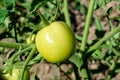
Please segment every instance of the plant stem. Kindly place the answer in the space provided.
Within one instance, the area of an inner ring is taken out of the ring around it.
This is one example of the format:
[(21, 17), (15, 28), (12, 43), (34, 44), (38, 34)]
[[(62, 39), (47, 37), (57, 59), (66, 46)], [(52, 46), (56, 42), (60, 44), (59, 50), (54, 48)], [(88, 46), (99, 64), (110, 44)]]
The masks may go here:
[(68, 7), (68, 0), (64, 0), (64, 6), (63, 10), (65, 18), (66, 23), (68, 24), (71, 29), (71, 23), (69, 14)]
[(59, 1), (56, 0), (56, 8), (54, 16), (52, 16), (52, 21), (51, 19), (52, 22), (57, 20), (57, 19), (59, 15)]
[(40, 18), (46, 27), (47, 25), (48, 27), (49, 23), (41, 13), (42, 12), (38, 11)]
[[(85, 35), (83, 35), (82, 44), (80, 49), (83, 53), (85, 51), (86, 47), (87, 40), (89, 31), (90, 23), (91, 23), (91, 19), (94, 8), (95, 0), (90, 0), (89, 8), (88, 11), (86, 21), (84, 30), (83, 34)], [(83, 64), (81, 68), (81, 70), (82, 76), (84, 80), (91, 80), (91, 77), (88, 69), (87, 62), (87, 58), (84, 59), (83, 57)]]
[(39, 53), (36, 57), (29, 62), (28, 66), (32, 66), (37, 63), (41, 61), (43, 58)]
[(81, 51), (85, 51), (87, 39), (89, 31), (90, 23), (91, 23), (91, 19), (94, 8), (95, 0), (90, 0), (90, 4), (88, 5), (90, 5), (88, 11), (86, 20), (85, 27), (83, 34), (85, 34), (83, 36), (81, 48)]
[(109, 39), (115, 35), (116, 33), (120, 31), (120, 26), (116, 27), (118, 28), (115, 28), (109, 33), (100, 40), (88, 50), (86, 56), (85, 54), (85, 58), (90, 56), (91, 55), (93, 54), (91, 52), (95, 50), (105, 41)]
[(12, 54), (14, 55), (10, 58), (9, 62), (10, 60), (10, 65), (12, 65), (14, 61), (14, 59), (18, 56), (22, 54), (28, 50), (29, 50), (33, 47), (31, 46), (28, 47), (22, 50), (17, 52), (18, 53)]
[(36, 52), (36, 47), (34, 45), (31, 51), (24, 64), (22, 68), (21, 74), (20, 75), (18, 79), (19, 80), (23, 80), (23, 78), (24, 72), (29, 62), (32, 58), (34, 54), (35, 50)]
[(20, 47), (25, 48), (29, 46), (30, 46), (30, 45), (22, 43), (16, 43), (6, 42), (0, 41), (0, 47), (4, 47), (11, 48), (19, 49)]

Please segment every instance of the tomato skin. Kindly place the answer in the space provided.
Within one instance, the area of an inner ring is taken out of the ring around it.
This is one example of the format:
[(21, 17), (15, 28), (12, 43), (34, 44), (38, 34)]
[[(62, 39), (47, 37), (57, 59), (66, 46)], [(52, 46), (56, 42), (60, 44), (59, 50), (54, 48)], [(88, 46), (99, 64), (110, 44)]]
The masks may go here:
[(75, 36), (73, 32), (68, 26), (68, 25), (61, 21), (57, 21), (52, 23), (51, 24), (46, 27), (45, 27), (37, 33), (35, 41), (36, 47), (41, 55), (49, 62), (55, 63), (64, 61), (65, 60), (69, 58), (72, 54), (73, 52), (74, 54), (76, 43)]
[[(18, 80), (18, 77), (20, 73), (21, 69), (13, 69), (12, 72), (12, 74), (8, 73), (1, 74), (0, 76), (2, 80)], [(28, 69), (26, 69), (24, 75), (23, 80), (30, 80), (30, 74)]]

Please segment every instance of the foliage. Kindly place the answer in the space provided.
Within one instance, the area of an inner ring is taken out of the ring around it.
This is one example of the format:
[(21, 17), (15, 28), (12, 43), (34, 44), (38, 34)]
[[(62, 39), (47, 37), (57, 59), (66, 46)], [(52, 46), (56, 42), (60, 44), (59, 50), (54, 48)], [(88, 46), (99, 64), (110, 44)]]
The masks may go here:
[[(44, 60), (40, 54), (39, 56), (38, 51), (37, 51), (33, 40), (32, 44), (27, 44), (26, 42), (26, 38), (30, 38), (46, 25), (46, 23), (51, 23), (55, 21), (63, 21), (67, 23), (71, 28), (72, 29), (76, 27), (77, 26), (70, 26), (72, 25), (76, 25), (76, 23), (72, 22), (72, 17), (70, 14), (69, 9), (70, 1), (66, 0), (0, 0), (0, 52), (0, 56), (2, 60), (4, 63), (2, 67), (0, 67), (0, 73), (1, 75), (3, 70), (7, 69), (11, 72), (12, 68), (21, 68), (22, 70), (20, 75), (19, 76), (19, 80), (22, 80), (25, 69), (28, 68), (30, 69), (32, 66)], [(119, 0), (90, 0), (89, 5), (89, 7), (86, 6), (82, 4), (82, 0), (76, 0), (74, 1), (75, 5), (72, 10), (79, 10), (79, 12), (82, 16), (86, 16), (84, 27), (83, 35), (76, 34), (75, 30), (74, 32), (76, 37), (77, 42), (76, 45), (76, 51), (67, 61), (62, 63), (68, 63), (72, 65), (74, 70), (71, 72), (74, 72), (76, 79), (76, 80), (80, 80), (80, 75), (84, 79), (88, 79), (88, 80), (92, 79), (91, 74), (94, 74), (98, 72), (105, 66), (105, 71), (107, 71), (106, 75), (105, 75), (107, 80), (110, 80), (116, 76), (120, 71), (119, 67), (120, 65), (120, 54), (119, 56), (120, 50), (120, 23), (120, 16), (118, 15), (111, 17), (111, 15), (114, 9), (114, 6), (110, 6), (109, 8), (105, 8), (107, 4), (114, 2), (119, 2)], [(88, 40), (89, 30), (92, 24), (93, 25), (95, 26), (95, 31), (96, 39), (92, 40)], [(104, 25), (102, 20), (101, 17), (94, 13), (97, 10), (101, 10), (102, 14), (101, 14), (105, 19), (108, 25), (110, 30), (109, 31), (105, 30), (106, 26), (107, 25)], [(92, 61), (90, 60), (96, 61), (96, 59), (99, 63), (98, 64), (98, 69), (92, 71), (89, 67), (89, 61)], [(10, 55), (8, 59), (5, 58), (7, 52), (4, 52), (5, 47), (12, 48), (14, 48), (14, 50)], [(5, 42), (1, 40), (6, 39), (7, 39), (9, 38), (13, 40), (10, 42)], [(35, 80), (39, 80), (36, 76), (36, 70), (32, 77)], [(120, 5), (119, 3), (116, 10), (120, 11)], [(57, 63), (59, 64), (54, 64), (59, 67), (63, 64), (61, 63)], [(68, 74), (64, 72), (65, 75), (68, 76)], [(82, 75), (79, 74), (82, 73)]]

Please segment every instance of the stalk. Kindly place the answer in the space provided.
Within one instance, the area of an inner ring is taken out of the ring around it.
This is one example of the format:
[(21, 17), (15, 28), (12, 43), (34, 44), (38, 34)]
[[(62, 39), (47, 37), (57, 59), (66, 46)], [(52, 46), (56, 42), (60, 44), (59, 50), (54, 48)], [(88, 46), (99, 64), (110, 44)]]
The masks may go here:
[(83, 34), (85, 34), (83, 36), (81, 48), (81, 51), (85, 51), (87, 40), (88, 35), (89, 31), (90, 24), (92, 19), (91, 19), (94, 8), (95, 0), (90, 0), (90, 5), (88, 11), (86, 20), (85, 27)]
[(28, 47), (22, 50), (17, 52), (18, 53), (13, 54), (13, 55), (10, 59), (10, 65), (13, 65), (14, 61), (14, 59), (18, 56), (31, 49), (33, 47), (31, 46)]
[(11, 48), (19, 49), (20, 47), (23, 48), (29, 47), (30, 45), (22, 43), (16, 43), (6, 42), (0, 41), (0, 47), (4, 47)]
[[(86, 21), (84, 30), (83, 34), (85, 35), (83, 35), (82, 44), (80, 50), (84, 52), (86, 48), (87, 39), (88, 37), (89, 29), (91, 21), (92, 14), (94, 10), (94, 8), (95, 0), (90, 0), (89, 8), (88, 11)], [(91, 80), (91, 78), (88, 68), (87, 62), (87, 58), (83, 59), (85, 58), (81, 59), (83, 60), (83, 64), (81, 68), (81, 70), (82, 76), (84, 80)]]
[(71, 24), (69, 12), (68, 7), (68, 0), (64, 0), (64, 6), (63, 10), (65, 18), (66, 23), (68, 24), (71, 29)]
[(35, 50), (36, 52), (36, 47), (34, 45), (33, 47), (25, 62), (22, 68), (21, 74), (20, 75), (18, 79), (19, 80), (23, 80), (24, 72), (29, 62), (32, 58), (34, 54)]
[(47, 25), (48, 27), (49, 23), (41, 13), (42, 12), (38, 11), (40, 18), (46, 27)]
[(88, 50), (86, 55), (84, 56), (85, 58), (90, 56), (91, 55), (93, 54), (91, 52), (96, 50), (103, 42), (109, 39), (114, 36), (114, 35), (120, 31), (120, 26), (116, 27), (118, 28), (115, 28), (109, 33), (100, 40), (95, 44)]

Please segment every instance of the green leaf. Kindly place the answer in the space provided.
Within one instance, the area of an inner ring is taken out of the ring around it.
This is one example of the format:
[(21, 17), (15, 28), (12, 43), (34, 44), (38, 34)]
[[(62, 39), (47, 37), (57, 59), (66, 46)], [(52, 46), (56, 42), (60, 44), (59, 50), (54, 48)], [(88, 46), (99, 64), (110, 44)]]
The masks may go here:
[(9, 6), (13, 6), (11, 5), (15, 4), (15, 0), (4, 0), (4, 2)]
[(2, 61), (6, 63), (7, 61), (7, 60), (4, 56), (0, 56), (0, 61)]
[(80, 54), (73, 54), (75, 55), (71, 56), (69, 60), (72, 62), (79, 68), (83, 65), (83, 61)]
[(103, 51), (97, 50), (93, 53), (93, 56), (97, 58), (102, 59), (104, 58), (104, 56), (102, 52)]
[(82, 41), (82, 36), (78, 35), (75, 35), (75, 36), (78, 41)]
[(116, 73), (120, 73), (120, 69), (116, 69), (115, 71)]
[(114, 19), (115, 20), (119, 22), (120, 22), (120, 16), (115, 16)]
[(111, 0), (105, 0), (106, 2), (107, 3), (113, 1)]
[(112, 37), (117, 40), (120, 38), (120, 32), (117, 33)]
[(0, 12), (0, 24), (3, 23), (8, 13), (8, 10), (6, 9), (1, 9)]
[(37, 63), (41, 61), (42, 61), (43, 58), (39, 53), (35, 58), (30, 61), (28, 65), (31, 66), (32, 66)]
[(98, 5), (100, 8), (104, 8), (105, 6), (105, 0), (96, 0)]
[(7, 6), (6, 5), (6, 3), (2, 0), (0, 0), (0, 8)]
[(22, 6), (28, 10), (32, 9), (31, 8), (31, 3), (29, 2), (25, 2), (27, 3), (22, 3), (21, 6)]
[(103, 26), (99, 18), (97, 18), (99, 17), (95, 15), (94, 17), (95, 19), (95, 25), (97, 29), (97, 30), (102, 31), (103, 30)]
[(33, 1), (31, 5), (31, 11), (30, 9), (31, 12), (35, 11), (38, 7), (45, 5), (47, 2), (47, 0), (33, 0)]
[(48, 20), (40, 13), (42, 12), (39, 12), (39, 14), (40, 18), (45, 26), (48, 26), (49, 24)]
[(120, 11), (120, 3), (118, 6), (118, 10)]
[(99, 8), (104, 8), (106, 4), (114, 0), (96, 0), (96, 4), (97, 4)]
[(82, 0), (75, 0), (75, 2), (80, 2)]
[(87, 13), (87, 9), (84, 5), (80, 5), (79, 8), (81, 13), (86, 14)]

